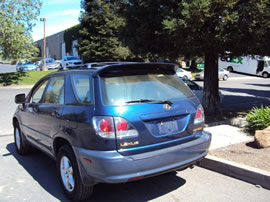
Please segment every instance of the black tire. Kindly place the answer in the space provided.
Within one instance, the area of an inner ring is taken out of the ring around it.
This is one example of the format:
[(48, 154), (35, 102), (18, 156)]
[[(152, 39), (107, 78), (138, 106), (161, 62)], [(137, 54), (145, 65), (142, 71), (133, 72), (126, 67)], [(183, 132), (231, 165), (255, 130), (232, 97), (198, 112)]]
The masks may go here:
[(188, 78), (185, 74), (185, 76), (183, 76), (183, 80), (185, 81), (189, 79)]
[[(88, 199), (91, 195), (93, 191), (93, 185), (84, 185), (82, 182), (79, 171), (77, 163), (76, 158), (70, 146), (68, 145), (63, 145), (59, 150), (57, 157), (57, 171), (61, 185), (67, 197), (73, 201), (78, 201)], [(65, 168), (62, 166), (67, 165), (69, 166), (69, 168)], [(65, 183), (63, 178), (64, 178), (68, 179)], [(66, 162), (67, 164), (66, 164), (62, 162)], [(65, 169), (67, 171), (62, 171)]]
[(225, 82), (228, 78), (229, 77), (225, 74), (223, 77), (223, 79)]
[(27, 142), (21, 131), (20, 127), (18, 122), (15, 122), (14, 125), (14, 140), (17, 153), (21, 155), (24, 155), (29, 153), (31, 149), (31, 147)]
[(233, 68), (230, 66), (226, 69), (230, 72), (233, 72)]
[(269, 76), (270, 75), (266, 72), (263, 72), (262, 76), (265, 78), (268, 78)]

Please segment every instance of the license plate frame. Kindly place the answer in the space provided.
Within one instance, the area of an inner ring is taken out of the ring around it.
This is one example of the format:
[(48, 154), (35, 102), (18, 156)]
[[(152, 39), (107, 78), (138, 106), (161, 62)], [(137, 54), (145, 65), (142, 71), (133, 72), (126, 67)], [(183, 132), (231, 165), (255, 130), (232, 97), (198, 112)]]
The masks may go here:
[(158, 125), (159, 134), (161, 135), (165, 134), (169, 134), (177, 132), (179, 129), (178, 130), (178, 125), (177, 120), (169, 120), (171, 121), (162, 122), (164, 121), (159, 122)]

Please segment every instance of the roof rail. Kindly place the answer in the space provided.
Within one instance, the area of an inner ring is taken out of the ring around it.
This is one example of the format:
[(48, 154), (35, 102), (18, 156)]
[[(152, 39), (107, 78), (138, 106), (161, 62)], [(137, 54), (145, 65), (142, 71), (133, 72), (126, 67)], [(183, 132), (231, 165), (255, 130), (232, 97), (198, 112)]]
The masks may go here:
[(68, 70), (77, 69), (86, 69), (97, 68), (109, 65), (118, 64), (123, 64), (132, 63), (134, 62), (118, 61), (112, 61), (110, 62), (94, 62), (82, 64), (83, 65), (73, 68), (65, 68), (61, 67), (57, 70), (60, 71)]

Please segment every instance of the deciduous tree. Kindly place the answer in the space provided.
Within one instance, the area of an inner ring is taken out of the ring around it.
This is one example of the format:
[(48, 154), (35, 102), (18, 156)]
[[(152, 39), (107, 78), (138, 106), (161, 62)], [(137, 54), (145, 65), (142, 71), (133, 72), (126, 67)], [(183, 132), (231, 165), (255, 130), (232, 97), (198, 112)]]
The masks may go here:
[(34, 46), (31, 34), (32, 28), (34, 26), (33, 22), (39, 14), (41, 4), (40, 0), (1, 0), (0, 3), (0, 53), (3, 58), (26, 58), (31, 56), (39, 50)]

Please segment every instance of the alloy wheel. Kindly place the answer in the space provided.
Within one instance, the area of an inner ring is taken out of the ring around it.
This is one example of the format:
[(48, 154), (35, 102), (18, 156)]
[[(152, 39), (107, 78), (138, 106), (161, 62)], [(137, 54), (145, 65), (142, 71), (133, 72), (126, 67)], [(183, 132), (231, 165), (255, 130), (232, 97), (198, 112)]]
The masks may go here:
[(73, 174), (73, 170), (72, 165), (69, 159), (65, 156), (64, 155), (61, 159), (60, 168), (60, 170), (62, 181), (67, 191), (72, 192), (74, 190), (75, 182)]

